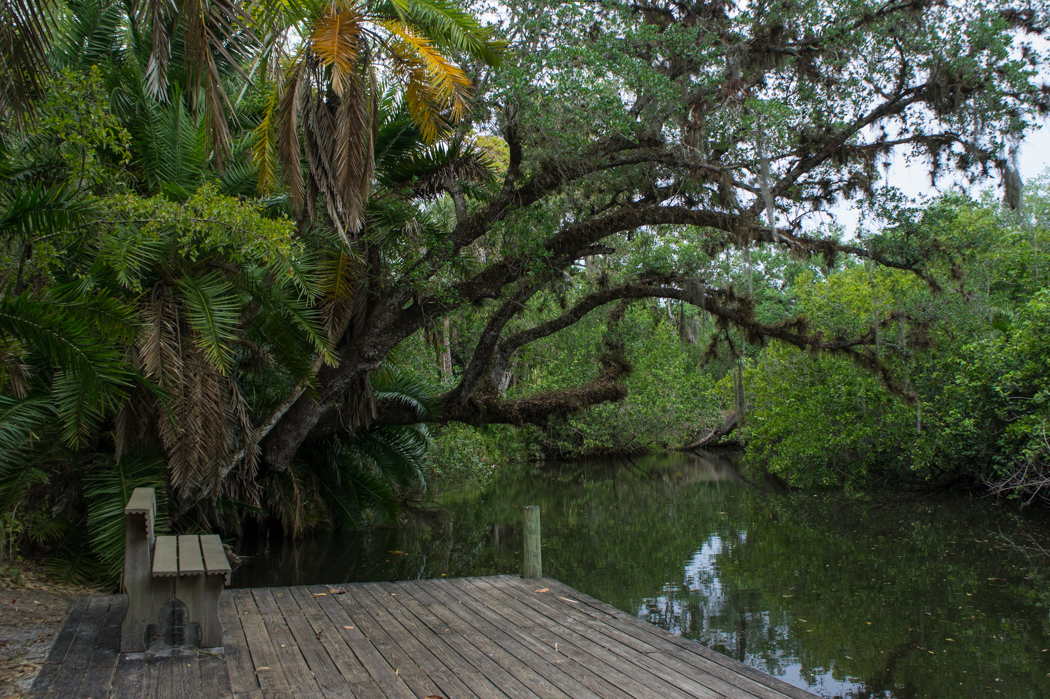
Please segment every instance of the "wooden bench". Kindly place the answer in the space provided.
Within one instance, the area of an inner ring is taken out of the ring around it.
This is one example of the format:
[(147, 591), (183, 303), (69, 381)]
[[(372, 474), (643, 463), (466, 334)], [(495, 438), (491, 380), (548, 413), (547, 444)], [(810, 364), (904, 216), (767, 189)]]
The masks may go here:
[(223, 587), (228, 584), (231, 570), (219, 537), (215, 535), (155, 536), (156, 501), (153, 488), (136, 488), (125, 509), (126, 531), (124, 586), (128, 599), (128, 610), (122, 628), (120, 648), (122, 652), (143, 652), (148, 646), (146, 635), (151, 624), (157, 624), (161, 608), (172, 599), (178, 599), (186, 608), (189, 620), (199, 626), (198, 643), (203, 649), (222, 646), (222, 631), (218, 613), (218, 600)]

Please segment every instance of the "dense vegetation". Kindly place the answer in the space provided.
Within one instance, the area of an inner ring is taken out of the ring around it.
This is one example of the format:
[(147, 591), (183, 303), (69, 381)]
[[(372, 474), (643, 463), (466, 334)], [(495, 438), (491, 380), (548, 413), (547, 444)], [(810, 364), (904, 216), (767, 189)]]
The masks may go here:
[[(741, 432), (757, 460), (797, 484), (869, 484), (871, 477), (945, 480), (963, 474), (1036, 494), (1045, 467), (1045, 191), (1023, 192), (1009, 150), (1050, 106), (1040, 75), (1046, 12), (987, 3), (792, 2), (728, 7), (722, 3), (503, 3), (492, 13), (499, 31), (475, 20), (489, 9), (433, 0), (261, 3), (4, 0), (0, 2), (0, 234), (0, 501), (6, 546), (66, 550), (54, 559), (71, 574), (103, 575), (120, 569), (121, 507), (135, 485), (159, 487), (168, 527), (239, 532), (247, 521), (275, 522), (289, 534), (374, 522), (424, 491), (429, 476), (463, 477), (510, 455), (572, 455), (681, 445), (721, 420), (736, 375), (736, 404), (752, 404)], [(882, 178), (882, 166), (904, 153), (931, 170), (977, 181), (999, 175), (1008, 207), (952, 199), (912, 211)], [(844, 199), (855, 200), (878, 226), (856, 239), (820, 223)], [(440, 424), (439, 447), (427, 465), (434, 423)]]
[[(949, 484), (976, 485), (1029, 501), (1043, 492), (1050, 451), (1046, 430), (1050, 358), (1047, 309), (1050, 254), (1047, 214), (1050, 196), (1045, 179), (1030, 184), (1024, 206), (1017, 212), (987, 198), (974, 200), (955, 194), (902, 213), (884, 227), (859, 238), (867, 246), (892, 246), (907, 238), (917, 245), (943, 245), (947, 255), (933, 274), (945, 284), (939, 289), (913, 274), (843, 258), (830, 267), (769, 252), (756, 260), (750, 273), (742, 263), (711, 270), (726, 286), (753, 287), (755, 317), (770, 325), (804, 316), (825, 337), (857, 336), (869, 331), (874, 353), (886, 374), (832, 353), (812, 353), (780, 343), (749, 342), (745, 334), (720, 327), (707, 313), (665, 303), (637, 304), (623, 321), (626, 352), (635, 369), (624, 382), (628, 390), (622, 402), (593, 407), (544, 429), (507, 436), (476, 437), (476, 449), (489, 461), (512, 457), (514, 453), (572, 457), (682, 447), (719, 425), (734, 408), (733, 368), (740, 365), (748, 410), (743, 427), (714, 444), (745, 444), (749, 463), (801, 487), (937, 487)], [(595, 364), (590, 353), (603, 318), (595, 316), (518, 361), (510, 393), (563, 386)], [(648, 255), (654, 241), (641, 241)]]

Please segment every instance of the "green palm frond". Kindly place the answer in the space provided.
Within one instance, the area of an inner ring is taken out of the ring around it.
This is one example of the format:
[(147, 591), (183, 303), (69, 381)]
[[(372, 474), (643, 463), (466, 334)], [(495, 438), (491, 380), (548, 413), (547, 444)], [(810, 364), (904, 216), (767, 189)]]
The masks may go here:
[(506, 46), (505, 42), (496, 39), (491, 30), (483, 25), (471, 14), (455, 3), (444, 0), (389, 0), (375, 7), (376, 14), (397, 19), (406, 24), (417, 28), (438, 46), (462, 52), (489, 65), (499, 66)]
[(186, 108), (178, 91), (166, 105), (152, 105), (153, 132), (156, 138), (152, 146), (147, 163), (152, 176), (168, 196), (178, 200), (187, 198), (203, 181), (206, 169), (209, 150), (207, 145), (208, 133), (202, 119), (191, 115)]
[(134, 379), (133, 371), (125, 364), (123, 354), (110, 342), (102, 340), (83, 317), (76, 317), (68, 313), (58, 304), (35, 300), (25, 294), (0, 299), (0, 333), (14, 337), (40, 356), (57, 370), (60, 380), (56, 386), (56, 395), (65, 427), (63, 433), (74, 444), (86, 427), (107, 411), (114, 411)]
[(74, 192), (64, 184), (58, 184), (47, 187), (41, 184), (18, 183), (5, 186), (0, 193), (0, 237), (19, 235), (34, 238), (66, 230), (84, 221), (95, 209), (93, 202)]
[(434, 398), (433, 389), (406, 371), (397, 367), (386, 366), (371, 378), (373, 393), (376, 400), (389, 400), (400, 403), (414, 411), (419, 422), (428, 422), (437, 418), (439, 404)]
[(123, 566), (125, 535), (125, 518), (124, 509), (134, 489), (138, 487), (151, 487), (155, 489), (157, 500), (157, 517), (155, 528), (158, 533), (167, 529), (166, 464), (163, 455), (148, 450), (125, 456), (117, 462), (106, 459), (98, 461), (84, 479), (84, 492), (88, 506), (88, 529), (90, 533), (91, 549), (112, 579), (118, 576)]
[(93, 288), (90, 280), (85, 278), (52, 287), (49, 299), (54, 307), (69, 317), (85, 323), (104, 339), (128, 345), (134, 341), (135, 334), (140, 324), (135, 309), (120, 299), (113, 296), (105, 289)]
[(47, 53), (52, 37), (57, 4), (48, 0), (0, 0), (0, 116), (12, 112), (18, 115), (32, 111), (33, 100), (41, 86), (42, 77), (48, 73)]
[(0, 394), (0, 512), (10, 512), (32, 486), (46, 482), (47, 474), (37, 466), (49, 444), (40, 444), (48, 423), (55, 417), (55, 406), (47, 395), (39, 395), (21, 399)]
[(187, 312), (189, 324), (196, 334), (196, 343), (210, 363), (224, 375), (229, 371), (234, 355), (234, 347), (237, 341), (237, 328), (241, 306), (240, 300), (236, 295), (234, 287), (217, 272), (198, 277), (186, 277), (178, 283)]
[(354, 447), (372, 463), (378, 475), (402, 492), (408, 489), (417, 488), (425, 492), (426, 488), (425, 469), (427, 456), (432, 445), (430, 434), (425, 424), (402, 426), (383, 426), (367, 430), (355, 436)]
[(370, 470), (347, 465), (343, 468), (338, 483), (320, 479), (321, 488), (326, 496), (326, 505), (334, 527), (338, 530), (346, 531), (361, 528), (369, 520), (390, 520), (397, 511), (396, 495), (388, 482)]
[(223, 194), (229, 196), (250, 197), (255, 195), (258, 185), (259, 177), (251, 163), (233, 163), (227, 167), (218, 180), (219, 191)]
[(12, 454), (38, 439), (43, 425), (55, 415), (55, 408), (48, 396), (38, 395), (20, 399), (0, 394), (0, 464), (10, 460)]
[(46, 567), (50, 579), (76, 584), (87, 584), (96, 583), (109, 577), (109, 571), (106, 565), (100, 562), (93, 552), (87, 531), (80, 527), (74, 527), (69, 532), (58, 552), (49, 558)]
[(161, 264), (171, 251), (172, 241), (162, 237), (143, 236), (139, 229), (132, 227), (117, 227), (99, 238), (96, 263), (104, 265), (110, 269), (119, 285), (127, 289), (136, 290), (141, 287), (145, 276)]
[(379, 180), (382, 185), (389, 188), (408, 187), (418, 197), (433, 198), (445, 192), (451, 183), (485, 183), (494, 180), (496, 168), (490, 157), (471, 143), (461, 147), (451, 147), (440, 143), (423, 150), (413, 153), (392, 163), (380, 172)]
[(61, 68), (83, 68), (101, 63), (118, 55), (120, 51), (125, 16), (122, 4), (113, 0), (73, 0), (66, 3), (67, 14), (51, 56), (52, 63)]
[(58, 410), (60, 425), (60, 435), (63, 442), (70, 445), (81, 445), (87, 443), (100, 424), (106, 414), (108, 406), (98, 400), (88, 392), (82, 390), (81, 382), (71, 374), (60, 371), (53, 380), (53, 397)]

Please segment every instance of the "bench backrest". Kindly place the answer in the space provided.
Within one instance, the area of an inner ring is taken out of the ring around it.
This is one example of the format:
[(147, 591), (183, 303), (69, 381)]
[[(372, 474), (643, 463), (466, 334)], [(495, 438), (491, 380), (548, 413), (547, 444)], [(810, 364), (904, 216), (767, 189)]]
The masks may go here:
[[(125, 508), (126, 521), (129, 529), (134, 526), (141, 528), (144, 524), (144, 534), (151, 548), (155, 539), (156, 501), (154, 488), (135, 488)], [(139, 516), (145, 516), (144, 522)]]
[(156, 503), (154, 488), (136, 488), (125, 508), (126, 530), (125, 543), (124, 590), (144, 591), (148, 590), (152, 564), (151, 555), (155, 537)]

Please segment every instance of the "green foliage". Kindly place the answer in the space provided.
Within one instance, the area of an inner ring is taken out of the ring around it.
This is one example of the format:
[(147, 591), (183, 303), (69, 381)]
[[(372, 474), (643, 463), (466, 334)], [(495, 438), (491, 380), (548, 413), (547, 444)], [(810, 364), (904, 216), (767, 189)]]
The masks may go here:
[(266, 485), (269, 511), (286, 535), (296, 538), (321, 529), (345, 530), (383, 524), (392, 520), (401, 501), (424, 496), (427, 488), (427, 460), (432, 444), (430, 430), (426, 422), (435, 419), (433, 399), (427, 387), (399, 368), (386, 367), (372, 378), (374, 399), (396, 402), (409, 410), (421, 421), (415, 424), (371, 427), (350, 437), (342, 436), (309, 442), (287, 471), (270, 477)]
[(154, 488), (157, 499), (157, 516), (154, 523), (155, 536), (165, 532), (168, 526), (166, 489), (167, 476), (165, 459), (161, 453), (145, 451), (126, 455), (118, 461), (100, 459), (85, 476), (83, 483), (88, 512), (87, 525), (91, 545), (90, 550), (103, 568), (108, 579), (116, 579), (123, 569), (126, 519), (124, 510), (135, 488), (143, 487)]
[[(685, 444), (700, 428), (710, 411), (704, 396), (715, 380), (700, 368), (700, 348), (680, 342), (677, 328), (667, 320), (672, 307), (639, 304), (628, 310), (619, 330), (632, 371), (623, 382), (627, 395), (622, 401), (594, 406), (553, 425), (537, 436), (542, 453), (552, 456), (573, 457), (595, 454), (628, 454), (676, 447)], [(606, 329), (597, 316), (534, 347), (522, 358), (533, 363), (524, 381), (514, 393), (518, 395), (566, 388), (595, 377), (598, 366), (599, 339)]]
[(784, 347), (769, 346), (746, 374), (750, 401), (755, 402), (745, 430), (749, 457), (794, 484), (813, 487), (931, 484), (963, 478), (982, 481), (1003, 493), (1031, 498), (1041, 492), (1048, 462), (1046, 385), (1050, 382), (1050, 343), (1046, 338), (1047, 316), (1046, 266), (1050, 259), (1039, 242), (1046, 238), (1046, 186), (1035, 183), (1020, 214), (1008, 213), (994, 203), (951, 198), (935, 203), (914, 220), (869, 241), (872, 246), (941, 246), (952, 258), (959, 289), (935, 294), (912, 275), (857, 266), (836, 270), (822, 278), (801, 274), (789, 288), (799, 312), (828, 337), (859, 336), (868, 328), (878, 356), (911, 396), (891, 392), (881, 379), (846, 357), (812, 356)]

